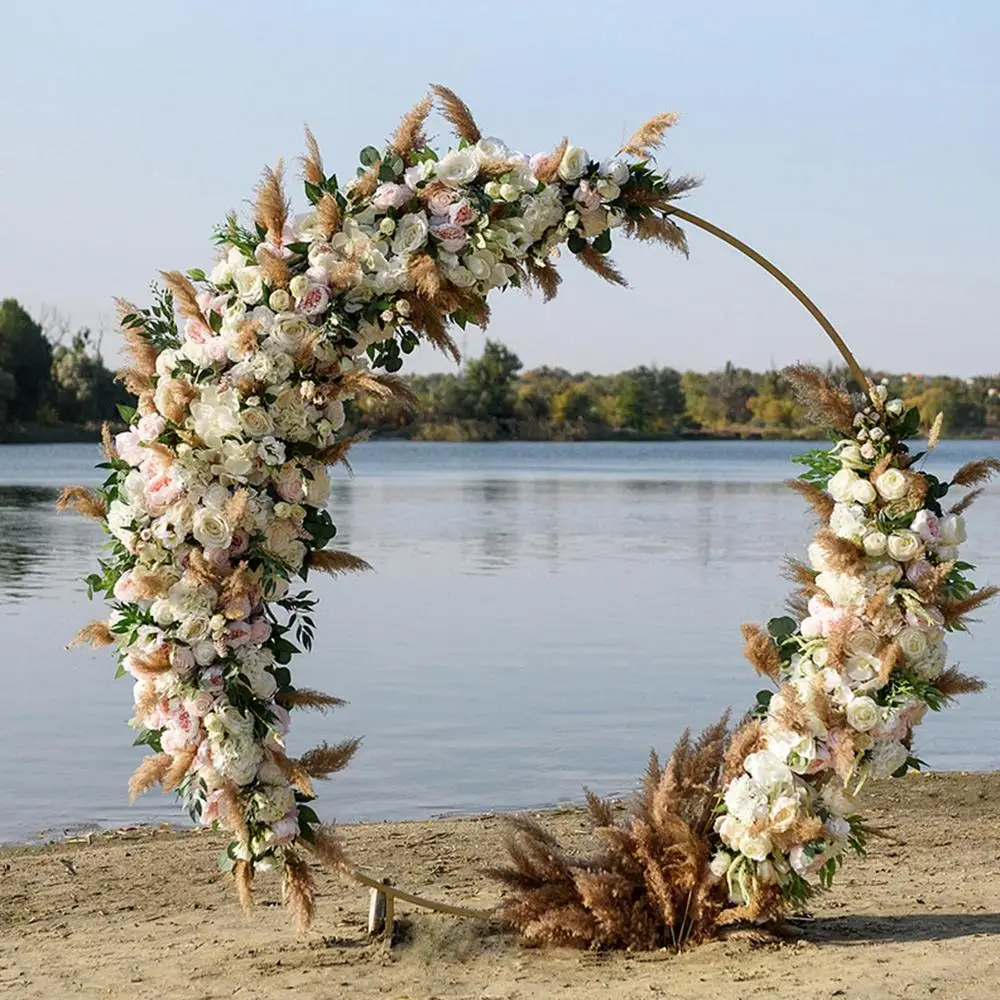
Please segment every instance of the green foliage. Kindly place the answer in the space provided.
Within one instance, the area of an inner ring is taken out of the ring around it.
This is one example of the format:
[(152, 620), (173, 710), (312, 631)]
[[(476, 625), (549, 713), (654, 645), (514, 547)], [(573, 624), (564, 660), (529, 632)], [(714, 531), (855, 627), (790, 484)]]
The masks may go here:
[(806, 467), (806, 471), (800, 474), (799, 478), (805, 481), (817, 484), (825, 488), (829, 481), (841, 468), (841, 462), (829, 448), (814, 449), (793, 457), (793, 461)]
[(32, 421), (38, 418), (39, 412), (48, 400), (51, 381), (52, 348), (40, 326), (15, 299), (9, 298), (0, 302), (0, 367), (13, 381), (15, 391), (7, 384), (3, 406), (7, 419), (18, 421)]

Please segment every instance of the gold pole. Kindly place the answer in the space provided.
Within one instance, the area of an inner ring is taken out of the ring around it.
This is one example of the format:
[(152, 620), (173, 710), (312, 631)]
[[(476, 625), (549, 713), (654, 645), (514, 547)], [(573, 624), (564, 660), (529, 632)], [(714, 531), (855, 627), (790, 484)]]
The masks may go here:
[(674, 215), (715, 236), (741, 252), (767, 271), (793, 295), (817, 321), (841, 354), (852, 374), (864, 391), (870, 394), (870, 382), (846, 344), (831, 323), (810, 298), (783, 272), (755, 250), (731, 234), (709, 222), (680, 208), (671, 207), (664, 213)]
[(494, 915), (493, 911), (480, 910), (456, 906), (428, 899), (384, 883), (375, 879), (356, 869), (347, 869), (346, 873), (360, 883), (373, 888), (389, 897), (396, 897), (410, 903), (435, 911), (452, 915), (474, 919), (487, 920), (493, 919)]

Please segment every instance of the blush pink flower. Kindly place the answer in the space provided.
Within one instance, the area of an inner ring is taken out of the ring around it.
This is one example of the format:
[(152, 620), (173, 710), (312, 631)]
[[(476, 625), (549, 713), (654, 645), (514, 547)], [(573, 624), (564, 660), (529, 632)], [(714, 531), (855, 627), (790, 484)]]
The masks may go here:
[(372, 205), (376, 210), (384, 212), (391, 208), (401, 207), (411, 200), (413, 193), (407, 185), (386, 182), (379, 185), (372, 197)]
[(311, 284), (298, 304), (302, 313), (307, 316), (318, 315), (327, 309), (330, 299), (330, 294), (328, 288), (322, 284)]
[(429, 229), (432, 235), (438, 240), (440, 248), (446, 252), (455, 253), (464, 248), (468, 242), (468, 235), (462, 226), (454, 223), (447, 217), (433, 217), (430, 221)]
[(248, 622), (242, 620), (238, 620), (230, 623), (226, 633), (225, 643), (228, 648), (235, 649), (248, 645), (252, 640), (252, 629)]
[(287, 844), (295, 840), (299, 833), (299, 827), (296, 808), (288, 812), (282, 818), (271, 825), (270, 830), (273, 842), (277, 844)]
[(271, 626), (267, 620), (263, 618), (259, 618), (251, 622), (251, 638), (254, 644), (258, 645), (262, 645), (270, 639), (272, 631)]
[(427, 207), (432, 216), (446, 216), (451, 206), (458, 196), (457, 192), (453, 190), (446, 189), (435, 192), (428, 200)]
[(470, 203), (463, 199), (452, 204), (449, 208), (447, 214), (452, 223), (465, 227), (469, 226), (478, 217), (478, 213)]

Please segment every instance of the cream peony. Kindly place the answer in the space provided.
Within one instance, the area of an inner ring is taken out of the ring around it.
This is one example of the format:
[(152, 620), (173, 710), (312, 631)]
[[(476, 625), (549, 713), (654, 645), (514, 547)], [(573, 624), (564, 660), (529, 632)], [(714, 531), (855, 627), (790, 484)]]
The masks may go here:
[(890, 557), (900, 562), (905, 562), (915, 559), (923, 553), (923, 546), (919, 536), (913, 532), (904, 529), (893, 533), (888, 537), (887, 550)]
[(902, 499), (909, 492), (909, 483), (904, 473), (897, 469), (889, 469), (878, 476), (875, 482), (875, 486), (878, 493), (882, 498), (890, 502)]

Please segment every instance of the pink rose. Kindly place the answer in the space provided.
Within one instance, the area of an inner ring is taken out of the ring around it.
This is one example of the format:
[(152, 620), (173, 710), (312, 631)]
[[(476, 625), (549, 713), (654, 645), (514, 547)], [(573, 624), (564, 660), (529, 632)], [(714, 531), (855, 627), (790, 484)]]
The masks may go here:
[(574, 193), (574, 200), (583, 207), (586, 211), (594, 211), (600, 207), (601, 200), (598, 191), (587, 181), (581, 181)]
[(215, 693), (222, 691), (224, 686), (224, 671), (222, 667), (218, 666), (210, 666), (202, 671), (199, 680), (199, 687), (203, 690)]
[(229, 564), (230, 549), (210, 546), (203, 549), (203, 555), (206, 561), (214, 568), (221, 569)]
[(141, 437), (137, 429), (133, 428), (126, 432), (119, 433), (114, 440), (116, 450), (122, 459), (137, 468), (149, 452), (140, 444)]
[(209, 691), (201, 691), (193, 698), (185, 699), (184, 703), (184, 707), (187, 713), (191, 716), (200, 719), (205, 717), (212, 709), (215, 703), (215, 698)]
[(427, 206), (432, 216), (443, 216), (448, 215), (449, 209), (452, 204), (458, 196), (456, 191), (444, 189), (436, 192), (428, 199)]
[(257, 645), (261, 645), (268, 641), (271, 636), (272, 631), (271, 626), (267, 620), (263, 618), (258, 618), (251, 622), (251, 638), (253, 643)]
[(276, 729), (283, 735), (287, 734), (290, 729), (290, 716), (287, 710), (276, 703), (269, 706), (270, 710), (275, 718), (274, 724)]
[[(223, 789), (216, 789), (207, 796), (201, 814), (201, 824), (210, 825), (215, 821), (221, 818), (221, 809), (223, 797)], [(207, 741), (199, 747), (197, 762), (200, 766), (210, 766), (210, 761)], [(205, 761), (200, 760), (204, 749)]]
[(305, 489), (302, 476), (298, 468), (292, 463), (287, 463), (279, 469), (275, 482), (275, 487), (281, 499), (289, 503), (297, 503), (305, 497)]
[(299, 302), (299, 307), (302, 313), (307, 316), (318, 315), (327, 309), (330, 299), (329, 289), (323, 284), (311, 284), (305, 294)]
[(407, 185), (388, 182), (379, 185), (372, 197), (372, 204), (375, 209), (384, 212), (391, 208), (401, 207), (411, 200), (413, 193)]
[(432, 217), (429, 227), (432, 234), (439, 242), (440, 248), (446, 252), (456, 253), (465, 247), (468, 241), (468, 235), (463, 227), (454, 223), (448, 217)]
[(905, 575), (908, 582), (912, 584), (917, 584), (933, 570), (930, 564), (926, 559), (920, 559), (914, 561), (907, 565)]
[(244, 529), (238, 529), (233, 533), (232, 542), (229, 551), (230, 558), (236, 558), (244, 554), (249, 549), (249, 535)]
[(307, 269), (305, 273), (312, 283), (324, 285), (329, 284), (329, 273), (323, 267), (317, 266), (312, 266)]
[(172, 647), (170, 654), (170, 662), (173, 669), (182, 674), (187, 674), (195, 667), (195, 659), (193, 651), (189, 647), (176, 645)]
[(451, 205), (447, 213), (450, 220), (455, 224), (465, 227), (470, 225), (476, 219), (478, 214), (471, 204), (464, 199)]
[(816, 750), (816, 755), (804, 772), (807, 775), (818, 773), (828, 767), (830, 760), (830, 750), (823, 744), (818, 744)]
[(529, 167), (532, 174), (537, 175), (538, 171), (548, 158), (549, 153), (545, 152), (541, 152), (533, 155), (529, 161)]
[(140, 418), (136, 426), (136, 431), (141, 441), (148, 442), (155, 441), (165, 429), (166, 423), (163, 417), (155, 413), (149, 413)]
[(297, 818), (297, 809), (292, 809), (279, 820), (271, 825), (270, 829), (273, 842), (277, 844), (286, 844), (291, 842), (299, 835), (299, 826)]
[(211, 329), (206, 323), (201, 320), (190, 318), (185, 322), (184, 333), (185, 339), (192, 342), (202, 344), (212, 337), (213, 333)]
[(131, 571), (126, 571), (118, 580), (115, 585), (113, 592), (116, 599), (125, 603), (136, 603), (140, 598)]
[(153, 517), (162, 515), (183, 492), (182, 484), (174, 481), (169, 475), (160, 475), (147, 484), (145, 490), (145, 499), (147, 508)]
[(931, 511), (921, 510), (916, 515), (911, 525), (911, 529), (919, 535), (924, 542), (932, 544), (938, 541), (941, 536), (941, 529), (939, 520)]
[[(226, 633), (226, 637), (225, 641), (227, 646), (232, 649), (240, 648), (249, 644), (252, 640), (252, 633), (251, 626), (244, 620), (238, 620), (230, 623)], [(249, 600), (245, 602), (249, 605)]]

